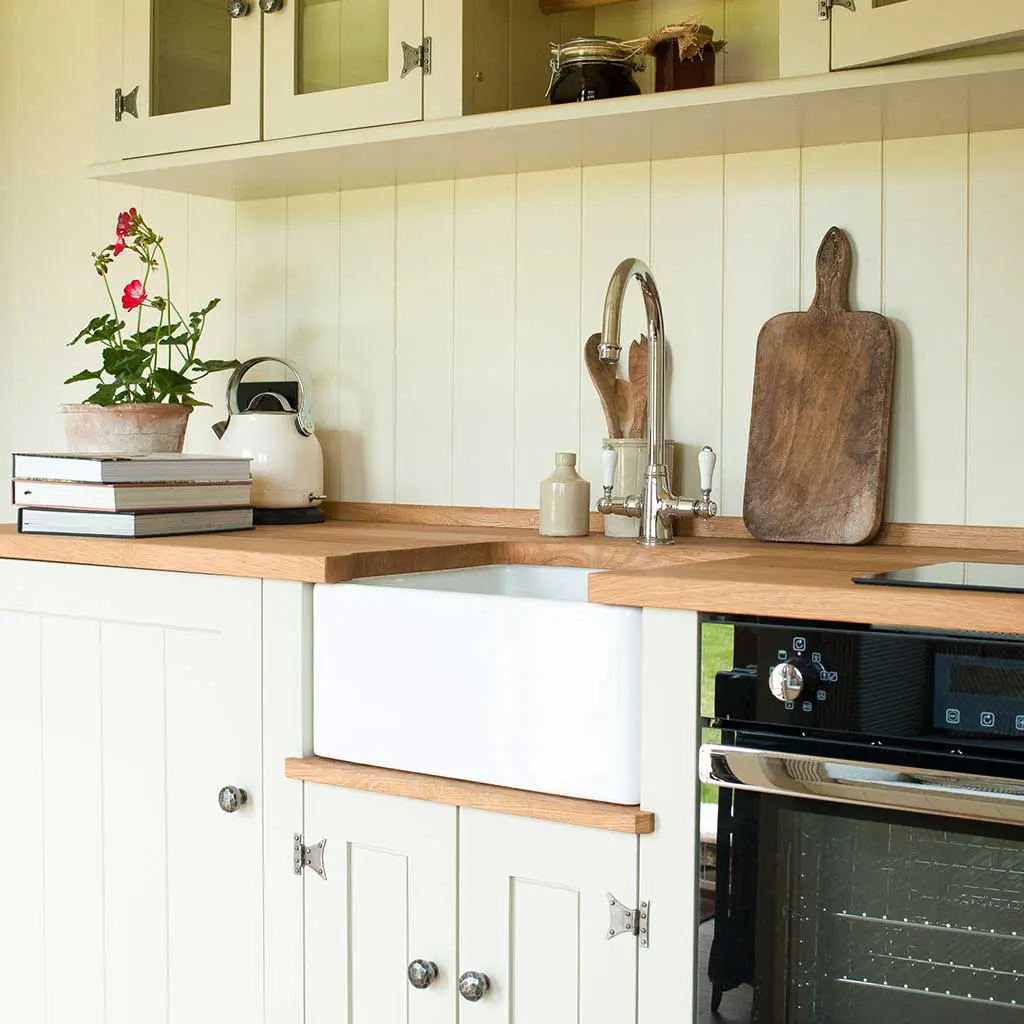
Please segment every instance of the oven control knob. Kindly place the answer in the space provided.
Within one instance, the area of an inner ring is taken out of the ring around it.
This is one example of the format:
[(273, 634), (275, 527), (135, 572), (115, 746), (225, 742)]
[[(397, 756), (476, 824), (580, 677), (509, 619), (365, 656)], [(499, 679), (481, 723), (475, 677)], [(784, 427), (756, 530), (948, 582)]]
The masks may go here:
[(803, 673), (797, 665), (791, 662), (782, 662), (771, 669), (769, 676), (769, 685), (772, 695), (781, 702), (791, 702), (796, 700), (802, 692), (804, 681)]

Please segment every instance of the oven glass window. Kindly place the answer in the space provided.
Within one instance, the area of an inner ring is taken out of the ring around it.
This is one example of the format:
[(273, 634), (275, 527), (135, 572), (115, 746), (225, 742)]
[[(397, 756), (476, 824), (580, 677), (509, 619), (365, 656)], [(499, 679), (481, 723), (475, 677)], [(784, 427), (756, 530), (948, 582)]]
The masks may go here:
[(1019, 830), (981, 827), (949, 819), (904, 816), (726, 790), (719, 801), (715, 913), (700, 924), (699, 1021), (703, 1024), (896, 1024), (901, 1021), (934, 1024), (998, 1024), (1024, 1021), (1024, 834)]

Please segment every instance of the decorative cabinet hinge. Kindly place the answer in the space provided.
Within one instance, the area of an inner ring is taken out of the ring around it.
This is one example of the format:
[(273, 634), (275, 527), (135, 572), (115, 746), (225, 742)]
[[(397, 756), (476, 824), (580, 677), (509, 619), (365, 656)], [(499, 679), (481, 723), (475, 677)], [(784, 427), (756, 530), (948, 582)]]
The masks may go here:
[(432, 37), (426, 36), (420, 46), (413, 46), (402, 40), (403, 65), (400, 77), (403, 79), (416, 68), (422, 68), (424, 76), (432, 73)]
[(818, 0), (818, 19), (824, 21), (830, 20), (831, 11), (834, 6), (840, 6), (852, 11), (856, 11), (855, 0)]
[(302, 834), (295, 834), (293, 838), (293, 873), (300, 876), (305, 868), (310, 868), (323, 879), (326, 879), (326, 872), (324, 862), (324, 854), (327, 838), (312, 846), (304, 846)]
[(120, 87), (116, 89), (114, 95), (114, 118), (115, 122), (120, 122), (125, 113), (129, 114), (137, 119), (139, 115), (137, 107), (139, 90), (139, 86), (137, 84), (129, 93), (123, 93)]
[(623, 934), (628, 934), (639, 938), (639, 946), (646, 948), (649, 944), (649, 934), (650, 906), (649, 901), (642, 901), (638, 910), (630, 909), (615, 898), (612, 894), (608, 892), (607, 896), (610, 914), (609, 927), (605, 937), (609, 940)]

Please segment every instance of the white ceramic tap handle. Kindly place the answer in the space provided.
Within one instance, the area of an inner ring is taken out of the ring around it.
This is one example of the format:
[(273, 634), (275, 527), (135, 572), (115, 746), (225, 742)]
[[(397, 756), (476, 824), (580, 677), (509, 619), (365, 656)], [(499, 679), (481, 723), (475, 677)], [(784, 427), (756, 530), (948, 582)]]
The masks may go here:
[(700, 480), (700, 487), (703, 493), (712, 491), (712, 482), (717, 459), (715, 452), (710, 446), (704, 446), (698, 454), (698, 464)]
[(608, 447), (602, 448), (602, 485), (604, 489), (610, 493), (614, 483), (618, 454), (614, 448)]

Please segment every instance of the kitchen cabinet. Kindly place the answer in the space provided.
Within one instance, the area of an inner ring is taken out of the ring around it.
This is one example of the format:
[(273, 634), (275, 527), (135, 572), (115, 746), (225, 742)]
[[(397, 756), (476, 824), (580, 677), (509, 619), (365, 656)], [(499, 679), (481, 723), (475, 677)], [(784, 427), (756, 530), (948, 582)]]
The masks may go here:
[(831, 12), (831, 69), (836, 70), (874, 64), (880, 64), (1017, 37), (1024, 37), (1024, 5), (998, 0), (974, 0), (970, 5), (954, 0), (858, 0), (853, 11), (835, 2)]
[[(310, 846), (323, 841), (324, 877), (307, 867), (302, 882), (305, 919), (305, 1024), (364, 1024), (407, 1021), (411, 1024), (454, 1024), (456, 975), (456, 874), (457, 808), (322, 785), (304, 784), (304, 842)], [(419, 959), (436, 965), (438, 975), (426, 989), (413, 989), (406, 975), (411, 961)]]
[[(111, 158), (123, 158), (258, 141), (261, 123), (262, 19), (255, 0), (228, 4), (227, 0), (127, 0), (100, 4), (100, 38), (108, 41), (105, 49), (114, 59), (102, 60), (101, 146)], [(240, 13), (248, 8), (249, 14), (232, 18), (229, 7)]]
[(480, 1002), (463, 1004), (460, 1024), (577, 1024), (623, 1024), (636, 1019), (638, 939), (626, 933), (610, 939), (608, 892), (633, 909), (638, 906), (638, 837), (613, 832), (508, 816), (463, 808), (459, 813), (459, 934), (460, 970), (487, 974), (491, 990)]
[[(628, 933), (609, 940), (608, 891), (635, 907), (639, 837), (304, 782), (304, 842), (307, 847), (323, 841), (324, 878), (308, 866), (304, 872), (306, 1024), (408, 1020), (412, 1024), (529, 1024), (542, 1020), (547, 1024), (617, 1024), (636, 1019), (638, 940)], [(434, 964), (438, 974), (427, 988), (413, 988), (406, 973), (414, 959)], [(476, 1002), (459, 995), (459, 979), (467, 974), (487, 977), (487, 992)]]
[[(262, 1021), (263, 1017), (261, 730), (261, 581), (5, 560), (0, 563), (0, 647), (5, 661), (0, 687), (0, 796), (5, 823), (0, 851), (0, 1020), (119, 1024), (131, 1021)], [(218, 792), (227, 785), (243, 789), (248, 799), (231, 814), (220, 809)]]
[(102, 148), (106, 159), (121, 159), (455, 116), (545, 103), (550, 40), (594, 33), (593, 11), (545, 17), (537, 5), (511, 0), (125, 0), (101, 5), (101, 37), (112, 40), (122, 59), (103, 63)]

